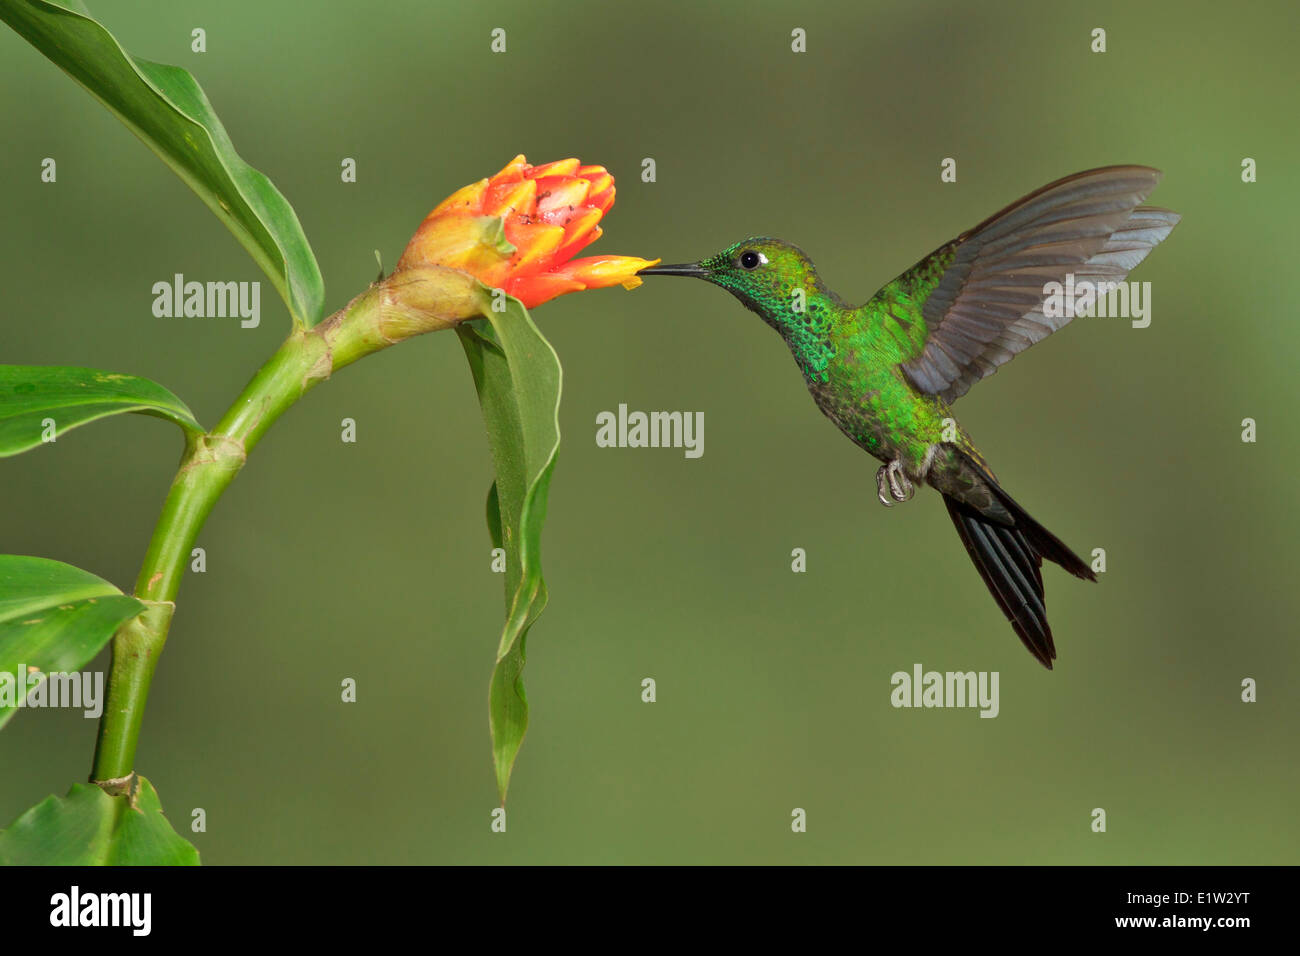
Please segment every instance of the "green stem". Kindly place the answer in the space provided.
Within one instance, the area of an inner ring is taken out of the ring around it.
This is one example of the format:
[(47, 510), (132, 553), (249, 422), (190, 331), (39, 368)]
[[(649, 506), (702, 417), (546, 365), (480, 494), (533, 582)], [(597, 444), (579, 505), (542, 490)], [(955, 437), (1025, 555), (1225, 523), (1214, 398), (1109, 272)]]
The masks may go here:
[(298, 326), (253, 378), (214, 429), (190, 441), (168, 493), (136, 583), (135, 596), (146, 604), (145, 612), (120, 627), (113, 640), (108, 695), (99, 730), (91, 779), (112, 795), (129, 790), (148, 690), (176, 608), (174, 602), (195, 542), (214, 505), (244, 465), (248, 455), (277, 419), (308, 391), (338, 369), (407, 337), (451, 327), (485, 309), (485, 288), (463, 272), (424, 266), (397, 274), (363, 292), (341, 310), (310, 330)]
[(136, 583), (135, 595), (148, 606), (143, 614), (124, 625), (114, 637), (108, 695), (97, 744), (92, 779), (113, 789), (129, 780), (133, 768), (137, 741), (151, 679), (168, 634), (177, 592), (198, 535), (214, 505), (244, 465), (247, 455), (278, 417), (330, 371), (329, 349), (322, 334), (295, 331), (262, 367), (216, 427), (189, 444), (168, 493)]

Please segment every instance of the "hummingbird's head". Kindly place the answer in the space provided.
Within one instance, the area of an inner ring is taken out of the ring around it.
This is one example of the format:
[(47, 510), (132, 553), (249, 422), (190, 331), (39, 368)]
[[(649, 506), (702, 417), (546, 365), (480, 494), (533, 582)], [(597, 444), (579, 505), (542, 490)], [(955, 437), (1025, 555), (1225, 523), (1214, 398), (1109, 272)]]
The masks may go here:
[(764, 237), (754, 237), (737, 242), (718, 254), (695, 263), (658, 266), (640, 270), (640, 276), (659, 275), (688, 276), (703, 279), (729, 291), (748, 308), (756, 312), (770, 325), (784, 333), (791, 324), (807, 314), (807, 306), (812, 302), (834, 297), (822, 286), (812, 262), (801, 249), (782, 240)]

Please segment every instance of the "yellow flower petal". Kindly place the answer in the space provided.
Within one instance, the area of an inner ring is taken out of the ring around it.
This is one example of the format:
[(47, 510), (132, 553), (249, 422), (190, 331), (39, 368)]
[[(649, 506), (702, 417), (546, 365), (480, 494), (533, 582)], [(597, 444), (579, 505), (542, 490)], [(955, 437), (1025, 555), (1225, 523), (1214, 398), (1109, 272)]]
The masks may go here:
[(537, 185), (534, 179), (524, 179), (516, 183), (493, 184), (487, 191), (484, 201), (484, 214), (508, 216), (512, 214), (532, 215)]
[(550, 270), (551, 274), (566, 276), (583, 282), (590, 287), (602, 287), (622, 282), (635, 276), (636, 272), (652, 265), (656, 261), (624, 256), (598, 256), (573, 260)]
[(446, 216), (427, 220), (408, 245), (397, 265), (398, 270), (418, 265), (438, 265), (465, 270), (478, 275), (481, 270), (509, 261), (515, 250), (506, 241), (501, 229), (501, 221), (498, 217)]
[(556, 259), (562, 262), (569, 259), (602, 235), (599, 223), (603, 215), (600, 210), (588, 207), (580, 207), (571, 219), (565, 225), (565, 240), (563, 245), (556, 253)]
[(585, 177), (589, 183), (589, 190), (588, 195), (594, 195), (601, 192), (613, 183), (613, 177), (602, 169), (598, 173)]
[(519, 154), (513, 159), (494, 176), (492, 178), (494, 181), (516, 179), (522, 177), (528, 168), (528, 164), (524, 154)]
[(460, 213), (475, 215), (479, 213), (481, 200), (488, 186), (489, 181), (485, 179), (470, 184), (458, 190), (438, 204), (425, 220), (445, 214)]
[(538, 223), (515, 223), (508, 227), (508, 236), (517, 249), (516, 257), (512, 261), (512, 271), (523, 275), (531, 267), (539, 264), (544, 265), (564, 241), (565, 231), (562, 227)]
[(571, 176), (577, 173), (580, 167), (580, 161), (575, 158), (569, 158), (533, 167), (527, 174), (533, 178), (539, 178), (549, 176)]

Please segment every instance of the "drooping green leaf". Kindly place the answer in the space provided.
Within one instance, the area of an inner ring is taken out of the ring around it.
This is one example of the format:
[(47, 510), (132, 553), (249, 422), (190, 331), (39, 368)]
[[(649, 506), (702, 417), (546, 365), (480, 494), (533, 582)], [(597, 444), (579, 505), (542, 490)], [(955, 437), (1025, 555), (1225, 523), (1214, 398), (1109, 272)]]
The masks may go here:
[(94, 658), (122, 623), (140, 613), (145, 606), (103, 579), (68, 564), (39, 557), (0, 555), (0, 728), (17, 712), (19, 703), (36, 684), (35, 674), (68, 673), (78, 671)]
[(323, 316), (324, 286), (314, 255), (292, 207), (268, 178), (241, 159), (202, 89), (186, 70), (130, 56), (106, 28), (92, 18), (81, 3), (43, 0), (0, 0), (0, 18), (95, 96), (181, 177), (235, 236), (271, 280), (297, 322), (311, 327)]
[(198, 850), (176, 832), (164, 815), (156, 790), (146, 778), (136, 774), (133, 794), (113, 797), (94, 784), (75, 784), (64, 799), (52, 795), (18, 817), (9, 827), (0, 832), (0, 865), (199, 865)]
[(527, 728), (528, 706), (522, 680), (527, 632), (546, 604), (547, 593), (541, 570), (540, 538), (546, 512), (548, 487), (559, 447), (558, 413), (562, 376), (558, 357), (532, 321), (522, 304), (511, 298), (504, 313), (491, 313), (488, 320), (462, 324), (457, 330), (469, 362), (485, 420), (497, 478), (487, 502), (489, 530), (495, 546), (506, 549), (506, 617), (490, 687), (490, 720), (499, 793), (504, 804), (513, 765)]
[(57, 439), (70, 429), (107, 416), (135, 412), (158, 416), (174, 422), (189, 434), (201, 434), (203, 430), (188, 407), (167, 389), (150, 380), (129, 375), (77, 367), (0, 365), (0, 457), (17, 454), (48, 442), (51, 434)]

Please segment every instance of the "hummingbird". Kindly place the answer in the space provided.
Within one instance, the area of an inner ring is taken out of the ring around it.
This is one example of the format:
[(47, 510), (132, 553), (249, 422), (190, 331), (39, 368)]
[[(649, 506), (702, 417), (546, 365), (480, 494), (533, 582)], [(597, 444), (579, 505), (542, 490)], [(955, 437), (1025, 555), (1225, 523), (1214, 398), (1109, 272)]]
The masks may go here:
[(1096, 582), (1094, 570), (1008, 495), (949, 407), (975, 383), (1071, 320), (1076, 300), (1060, 301), (1058, 289), (1095, 289), (1099, 282), (1121, 282), (1179, 222), (1178, 214), (1141, 204), (1162, 178), (1158, 169), (1124, 164), (1080, 172), (1033, 191), (945, 244), (877, 291), (865, 305), (853, 307), (823, 284), (811, 259), (797, 246), (771, 237), (750, 237), (698, 262), (645, 268), (638, 275), (693, 276), (725, 289), (779, 333), (792, 354), (818, 407), (850, 440), (883, 463), (876, 474), (877, 496), (886, 507), (912, 498), (919, 483), (939, 492), (961, 539), (990, 593), (1029, 652), (1050, 670), (1057, 653), (1047, 618), (1041, 569), (1044, 557), (1079, 578)]

